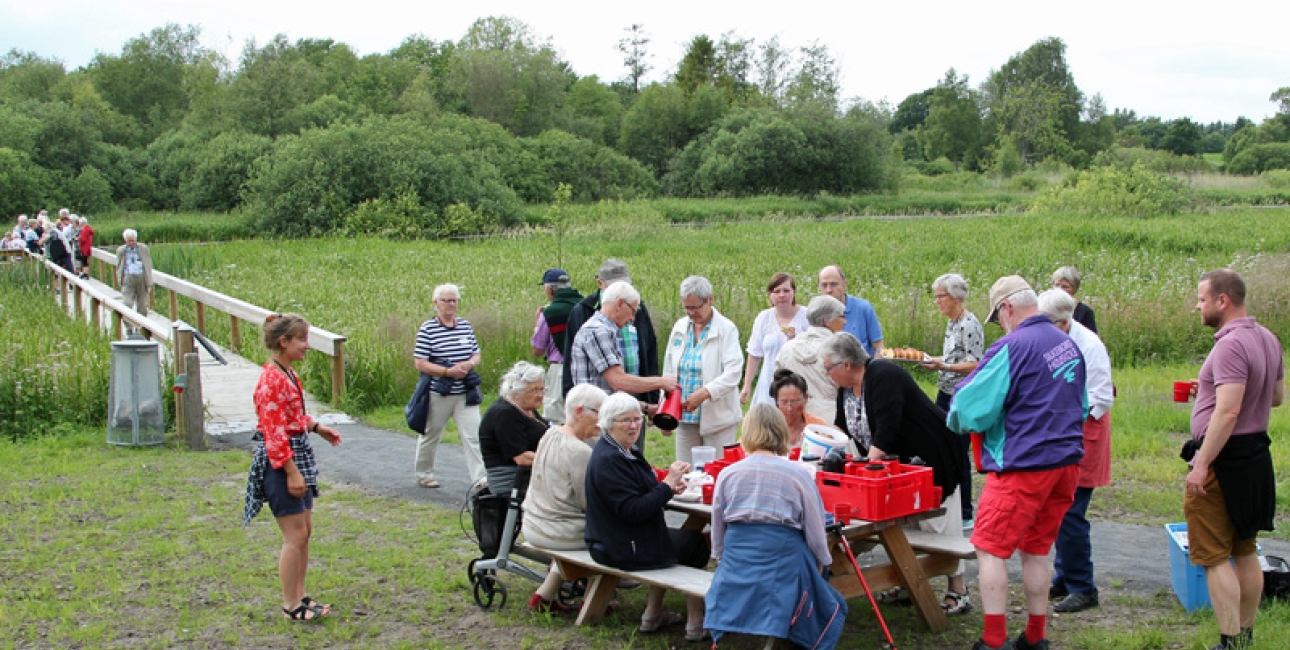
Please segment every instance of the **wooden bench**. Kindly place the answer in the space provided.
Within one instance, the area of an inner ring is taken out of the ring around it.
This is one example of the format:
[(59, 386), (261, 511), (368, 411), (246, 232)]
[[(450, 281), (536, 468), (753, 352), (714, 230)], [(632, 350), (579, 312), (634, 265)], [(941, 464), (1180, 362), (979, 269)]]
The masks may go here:
[(588, 550), (547, 550), (524, 543), (519, 546), (528, 551), (549, 557), (554, 560), (566, 580), (586, 578), (588, 582), (583, 606), (575, 622), (578, 626), (593, 624), (600, 621), (621, 579), (629, 578), (648, 585), (675, 590), (689, 596), (705, 597), (710, 586), (714, 574), (705, 570), (676, 565), (661, 569), (629, 571), (601, 564), (592, 559)]
[(915, 551), (930, 554), (950, 556), (964, 560), (971, 560), (976, 559), (976, 549), (968, 539), (918, 530), (906, 530), (905, 533), (910, 545)]
[[(518, 547), (526, 551), (549, 557), (555, 561), (565, 580), (587, 579), (588, 583), (583, 605), (574, 624), (579, 626), (593, 624), (601, 619), (621, 579), (629, 578), (651, 586), (675, 590), (689, 596), (705, 598), (715, 573), (678, 565), (662, 569), (635, 571), (627, 571), (595, 562), (587, 550), (551, 550), (539, 548), (527, 543), (521, 543)], [(791, 646), (786, 639), (767, 637), (763, 650), (785, 650)]]

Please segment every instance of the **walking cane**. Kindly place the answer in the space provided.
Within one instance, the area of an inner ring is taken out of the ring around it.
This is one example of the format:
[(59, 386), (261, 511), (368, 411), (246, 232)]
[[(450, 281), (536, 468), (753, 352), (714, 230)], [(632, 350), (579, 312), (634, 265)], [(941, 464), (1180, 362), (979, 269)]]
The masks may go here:
[(888, 627), (855, 556), (847, 540), (842, 534), (843, 523), (835, 523), (827, 528), (838, 536), (840, 544), (844, 549), (858, 578), (885, 635), (887, 642), (887, 647), (891, 650), (898, 650)]

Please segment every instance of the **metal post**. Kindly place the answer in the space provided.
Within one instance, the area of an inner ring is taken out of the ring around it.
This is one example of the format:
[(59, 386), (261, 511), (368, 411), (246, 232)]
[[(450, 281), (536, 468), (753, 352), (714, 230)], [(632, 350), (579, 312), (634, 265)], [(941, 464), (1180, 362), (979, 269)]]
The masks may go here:
[[(185, 360), (187, 355), (194, 352), (192, 330), (189, 326), (181, 321), (175, 321), (173, 325), (173, 352), (175, 364), (175, 375), (184, 374), (185, 366)], [(181, 436), (187, 437), (187, 415), (186, 400), (181, 398), (175, 400), (176, 412), (175, 422)]]
[(197, 451), (203, 451), (207, 449), (204, 426), (204, 413), (199, 356), (195, 353), (186, 353), (184, 357), (186, 368), (187, 385), (181, 399), (175, 403), (184, 402), (186, 436), (190, 450)]

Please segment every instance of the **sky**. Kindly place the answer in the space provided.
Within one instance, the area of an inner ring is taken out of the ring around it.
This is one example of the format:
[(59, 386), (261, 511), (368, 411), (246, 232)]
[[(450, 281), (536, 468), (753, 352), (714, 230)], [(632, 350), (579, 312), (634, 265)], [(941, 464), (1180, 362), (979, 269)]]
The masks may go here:
[(1068, 65), (1085, 96), (1101, 93), (1108, 109), (1128, 109), (1169, 120), (1185, 116), (1202, 123), (1248, 117), (1258, 122), (1276, 112), (1269, 95), (1290, 83), (1290, 40), (1283, 31), (1290, 18), (1290, 5), (1275, 1), (1233, 0), (1221, 3), (1157, 3), (1097, 0), (1069, 3), (997, 0), (884, 3), (804, 0), (782, 3), (717, 0), (657, 0), (641, 5), (626, 2), (569, 0), (477, 0), (469, 2), (371, 0), (340, 2), (333, 0), (0, 0), (0, 52), (17, 49), (62, 61), (70, 70), (87, 64), (96, 53), (118, 54), (127, 40), (169, 23), (200, 26), (203, 44), (226, 55), (235, 65), (243, 45), (250, 39), (262, 44), (280, 33), (291, 39), (328, 38), (345, 43), (361, 55), (388, 52), (409, 35), (419, 34), (437, 41), (458, 40), (478, 17), (507, 16), (525, 22), (537, 36), (547, 38), (578, 75), (597, 75), (605, 82), (623, 78), (626, 72), (616, 45), (631, 24), (641, 24), (651, 39), (648, 81), (661, 81), (675, 70), (689, 40), (702, 33), (717, 41), (726, 32), (761, 43), (777, 36), (784, 47), (826, 44), (840, 66), (843, 96), (897, 104), (907, 96), (933, 86), (951, 67), (977, 85), (994, 69), (1041, 38), (1057, 36), (1066, 42)]

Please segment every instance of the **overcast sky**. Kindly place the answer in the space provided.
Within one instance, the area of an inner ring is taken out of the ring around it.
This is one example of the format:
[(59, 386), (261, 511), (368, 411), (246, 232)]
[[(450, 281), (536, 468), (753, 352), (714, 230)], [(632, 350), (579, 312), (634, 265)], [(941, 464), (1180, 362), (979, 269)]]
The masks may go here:
[(1085, 96), (1101, 92), (1109, 109), (1124, 108), (1168, 119), (1186, 116), (1203, 123), (1248, 117), (1258, 122), (1276, 111), (1268, 96), (1290, 82), (1290, 40), (1283, 31), (1290, 22), (1290, 4), (1279, 1), (1234, 0), (1217, 3), (1159, 3), (1095, 0), (1067, 3), (1000, 0), (885, 3), (802, 0), (774, 3), (722, 0), (658, 0), (643, 3), (571, 0), (393, 1), (275, 0), (1, 0), (0, 5), (0, 50), (18, 49), (61, 60), (70, 70), (86, 64), (96, 52), (119, 53), (126, 40), (168, 23), (200, 25), (203, 43), (234, 61), (248, 38), (263, 43), (280, 32), (290, 38), (330, 38), (347, 44), (360, 55), (388, 52), (407, 36), (418, 33), (435, 40), (458, 40), (476, 18), (493, 15), (515, 17), (552, 42), (579, 75), (597, 74), (604, 82), (622, 78), (625, 71), (616, 45), (629, 25), (640, 22), (651, 37), (651, 81), (673, 72), (690, 38), (705, 33), (715, 40), (729, 30), (759, 43), (778, 35), (783, 46), (801, 46), (817, 40), (828, 46), (840, 65), (844, 96), (897, 102), (932, 85), (952, 66), (978, 84), (990, 71), (1043, 37), (1058, 36), (1067, 43), (1067, 62)]

